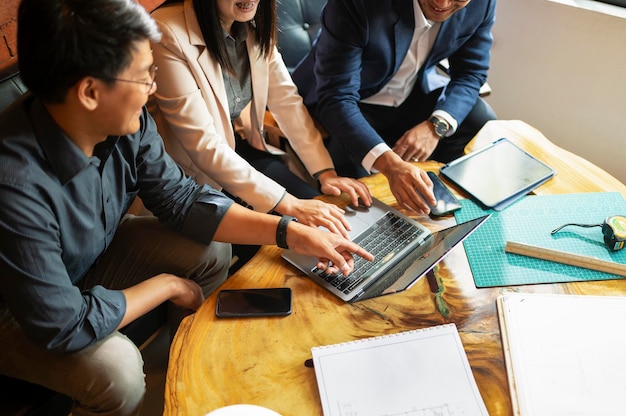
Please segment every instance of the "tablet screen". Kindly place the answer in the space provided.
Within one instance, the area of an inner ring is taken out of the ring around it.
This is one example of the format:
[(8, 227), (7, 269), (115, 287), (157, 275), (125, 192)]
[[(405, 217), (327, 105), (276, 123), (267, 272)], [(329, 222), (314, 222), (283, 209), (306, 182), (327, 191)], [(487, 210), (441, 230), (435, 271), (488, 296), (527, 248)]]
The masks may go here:
[(555, 170), (532, 156), (516, 145), (508, 140), (503, 138), (487, 146), (449, 163), (441, 168), (441, 174), (462, 188), (481, 203), (488, 208), (501, 209), (532, 190), (550, 178), (555, 174)]

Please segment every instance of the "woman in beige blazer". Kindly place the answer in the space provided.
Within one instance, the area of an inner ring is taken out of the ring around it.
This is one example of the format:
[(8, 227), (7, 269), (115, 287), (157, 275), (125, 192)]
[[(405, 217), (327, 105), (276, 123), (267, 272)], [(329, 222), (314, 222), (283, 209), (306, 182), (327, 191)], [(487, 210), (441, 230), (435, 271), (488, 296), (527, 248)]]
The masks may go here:
[[(282, 214), (295, 216), (301, 222), (316, 226), (322, 226), (346, 236), (349, 226), (341, 210), (333, 205), (314, 200), (296, 198), (281, 185), (257, 170), (233, 149), (237, 146), (248, 146), (263, 156), (282, 155), (282, 150), (267, 143), (263, 129), (263, 121), (266, 108), (270, 111), (309, 173), (319, 181), (322, 193), (332, 195), (347, 193), (354, 204), (371, 204), (371, 196), (367, 187), (359, 181), (338, 176), (320, 135), (304, 105), (275, 45), (276, 17), (275, 0), (256, 0), (244, 3), (233, 0), (186, 0), (163, 5), (152, 14), (162, 32), (162, 41), (152, 47), (157, 67), (156, 120), (168, 151), (186, 171), (200, 182), (223, 188), (255, 210), (266, 212), (274, 210)], [(220, 54), (217, 44), (225, 44), (228, 36), (237, 37), (238, 32), (241, 47), (237, 58), (231, 63), (226, 52)], [(249, 103), (245, 106), (246, 90), (245, 75), (249, 67), (247, 90)], [(203, 15), (205, 37), (198, 16)], [(236, 138), (235, 129), (246, 142)], [(236, 99), (241, 95), (244, 99), (243, 103)], [(227, 100), (230, 88), (232, 101)]]

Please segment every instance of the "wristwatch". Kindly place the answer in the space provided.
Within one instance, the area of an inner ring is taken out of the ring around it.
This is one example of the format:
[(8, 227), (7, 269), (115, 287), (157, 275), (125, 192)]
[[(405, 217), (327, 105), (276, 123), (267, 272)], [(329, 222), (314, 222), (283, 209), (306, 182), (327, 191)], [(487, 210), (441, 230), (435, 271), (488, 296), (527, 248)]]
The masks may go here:
[(448, 123), (443, 119), (437, 116), (432, 116), (428, 121), (432, 123), (434, 127), (435, 133), (439, 138), (440, 138), (444, 137), (447, 132), (449, 131), (450, 127)]
[(286, 239), (287, 235), (287, 226), (291, 221), (298, 222), (297, 218), (291, 216), (283, 215), (279, 222), (277, 226), (276, 235), (276, 245), (281, 248), (285, 249), (289, 249)]

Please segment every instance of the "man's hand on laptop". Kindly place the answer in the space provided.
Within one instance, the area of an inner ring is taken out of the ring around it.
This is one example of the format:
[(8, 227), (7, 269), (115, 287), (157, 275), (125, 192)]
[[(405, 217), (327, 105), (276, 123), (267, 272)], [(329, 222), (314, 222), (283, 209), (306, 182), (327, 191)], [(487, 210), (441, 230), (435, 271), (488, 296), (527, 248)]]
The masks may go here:
[(379, 157), (374, 164), (374, 168), (384, 174), (388, 180), (391, 191), (399, 205), (404, 208), (415, 212), (419, 214), (428, 214), (430, 210), (429, 206), (434, 206), (437, 202), (433, 193), (433, 184), (426, 172), (409, 162), (405, 162), (394, 152), (390, 150), (384, 153)]
[(287, 245), (293, 250), (301, 254), (310, 255), (317, 257), (319, 261), (317, 265), (319, 269), (327, 271), (330, 274), (336, 274), (340, 272), (347, 276), (352, 272), (354, 265), (353, 253), (369, 261), (374, 260), (374, 256), (362, 248), (358, 245), (339, 235), (301, 224), (291, 221), (288, 226), (286, 235), (287, 241)]

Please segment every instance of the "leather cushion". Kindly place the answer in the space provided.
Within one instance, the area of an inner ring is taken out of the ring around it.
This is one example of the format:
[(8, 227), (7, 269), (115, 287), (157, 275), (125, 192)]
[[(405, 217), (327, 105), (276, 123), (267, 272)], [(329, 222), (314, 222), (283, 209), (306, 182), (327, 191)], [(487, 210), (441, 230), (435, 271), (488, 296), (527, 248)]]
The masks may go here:
[(18, 98), (28, 90), (23, 83), (19, 75), (19, 71), (17, 65), (15, 65), (8, 68), (0, 74), (0, 113), (3, 111)]
[(308, 52), (320, 26), (320, 17), (321, 11), (327, 0), (280, 0), (277, 2), (278, 34), (278, 48), (288, 69), (291, 72), (299, 62)]

